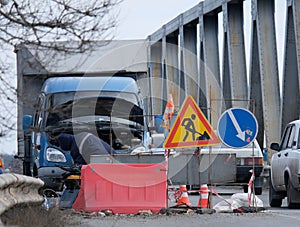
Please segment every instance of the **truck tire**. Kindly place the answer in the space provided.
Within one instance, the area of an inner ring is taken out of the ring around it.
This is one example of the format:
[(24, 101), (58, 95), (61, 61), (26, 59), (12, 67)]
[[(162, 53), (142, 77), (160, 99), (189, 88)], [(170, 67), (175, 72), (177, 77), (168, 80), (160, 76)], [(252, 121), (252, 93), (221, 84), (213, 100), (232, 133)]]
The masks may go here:
[(291, 209), (300, 208), (300, 204), (298, 203), (294, 203), (293, 200), (293, 196), (297, 195), (297, 193), (300, 197), (300, 193), (296, 191), (293, 187), (291, 183), (290, 178), (288, 178), (286, 187), (287, 189), (287, 205), (289, 209)]
[(281, 207), (282, 203), (282, 198), (277, 198), (280, 197), (280, 194), (275, 191), (272, 184), (271, 179), (271, 172), (270, 170), (269, 177), (269, 205), (272, 207)]
[(262, 187), (255, 187), (255, 195), (261, 195), (262, 193), (262, 189), (263, 191)]
[[(255, 195), (261, 195), (262, 193), (262, 189), (263, 191), (262, 187), (256, 187), (254, 188), (255, 192)], [(243, 188), (244, 193), (248, 193), (248, 186), (246, 185), (244, 185)]]
[[(256, 195), (261, 195), (263, 190), (263, 184), (264, 178), (261, 176), (257, 177), (256, 176), (254, 183), (255, 196)], [(248, 193), (248, 185), (243, 185), (243, 187), (244, 193)]]
[(248, 185), (243, 185), (243, 189), (244, 193), (247, 193), (248, 191)]

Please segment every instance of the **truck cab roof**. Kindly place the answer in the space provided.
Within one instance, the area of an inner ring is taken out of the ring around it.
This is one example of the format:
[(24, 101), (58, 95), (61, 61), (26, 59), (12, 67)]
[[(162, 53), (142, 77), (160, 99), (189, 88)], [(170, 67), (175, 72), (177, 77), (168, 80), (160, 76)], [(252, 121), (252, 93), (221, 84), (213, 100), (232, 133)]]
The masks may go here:
[(108, 76), (110, 77), (100, 76), (93, 76), (73, 77), (70, 76), (66, 77), (58, 77), (48, 78), (45, 82), (42, 88), (42, 92), (46, 94), (57, 93), (61, 92), (82, 91), (113, 91), (122, 92), (135, 93), (135, 94), (139, 93), (139, 89), (134, 79), (129, 77), (114, 77)]

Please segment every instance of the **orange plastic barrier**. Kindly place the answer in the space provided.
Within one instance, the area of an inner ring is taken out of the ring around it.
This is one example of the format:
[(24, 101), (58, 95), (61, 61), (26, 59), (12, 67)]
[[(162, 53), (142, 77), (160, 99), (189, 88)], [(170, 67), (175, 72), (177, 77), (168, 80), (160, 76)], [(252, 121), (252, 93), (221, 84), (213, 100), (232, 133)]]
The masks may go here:
[(73, 205), (72, 208), (76, 210), (81, 210), (89, 212), (98, 212), (102, 210), (110, 210), (114, 213), (125, 214), (133, 214), (137, 213), (141, 210), (150, 210), (154, 213), (159, 212), (161, 208), (167, 207), (167, 176), (166, 167), (160, 164), (88, 164), (90, 165), (83, 166), (81, 172), (81, 187), (78, 196)]

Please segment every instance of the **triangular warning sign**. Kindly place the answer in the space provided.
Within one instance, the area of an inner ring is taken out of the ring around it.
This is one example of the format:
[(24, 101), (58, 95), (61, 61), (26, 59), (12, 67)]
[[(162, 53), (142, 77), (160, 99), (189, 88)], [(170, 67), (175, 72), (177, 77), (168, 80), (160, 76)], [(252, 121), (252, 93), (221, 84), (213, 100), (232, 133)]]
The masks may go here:
[(208, 121), (200, 109), (195, 102), (192, 96), (188, 96), (184, 102), (175, 121), (171, 130), (168, 135), (164, 145), (165, 148), (179, 148), (186, 147), (209, 146), (219, 144), (220, 142), (219, 138), (217, 137)]

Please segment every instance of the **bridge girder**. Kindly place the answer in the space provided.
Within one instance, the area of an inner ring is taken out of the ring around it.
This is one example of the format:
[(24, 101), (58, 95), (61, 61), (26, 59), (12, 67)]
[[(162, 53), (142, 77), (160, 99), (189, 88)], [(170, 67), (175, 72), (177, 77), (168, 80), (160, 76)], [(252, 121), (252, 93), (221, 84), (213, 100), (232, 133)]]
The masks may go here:
[[(251, 0), (251, 9), (245, 9), (243, 0), (206, 0), (175, 18), (148, 37), (149, 45), (148, 51), (150, 75), (152, 87), (152, 93), (159, 94), (153, 105), (153, 114), (162, 114), (167, 95), (171, 93), (178, 109), (187, 95), (192, 95), (215, 129), (216, 128), (219, 116), (226, 109), (233, 107), (240, 107), (247, 108), (253, 112), (257, 119), (259, 126), (259, 132), (257, 138), (262, 148), (266, 144), (269, 160), (274, 151), (269, 150), (271, 142), (279, 142), (283, 127), (286, 123), (299, 117), (300, 97), (299, 93), (300, 81), (299, 75), (300, 65), (300, 0), (287, 0), (287, 19), (283, 71), (282, 94), (280, 88), (277, 57), (277, 47), (275, 31), (274, 8), (274, 0)], [(245, 10), (251, 10), (250, 53), (248, 69), (246, 62), (245, 31), (244, 16)], [(220, 45), (219, 41), (223, 39), (223, 45)], [(220, 21), (220, 15), (224, 17)]]

